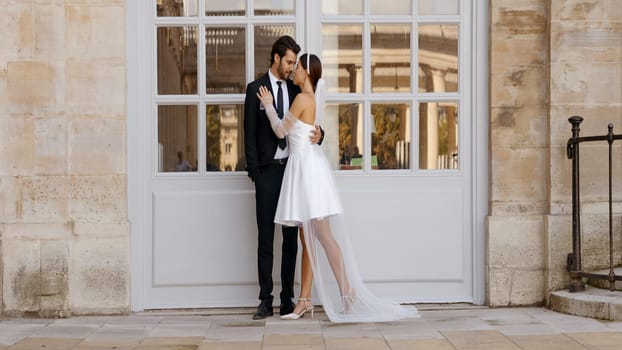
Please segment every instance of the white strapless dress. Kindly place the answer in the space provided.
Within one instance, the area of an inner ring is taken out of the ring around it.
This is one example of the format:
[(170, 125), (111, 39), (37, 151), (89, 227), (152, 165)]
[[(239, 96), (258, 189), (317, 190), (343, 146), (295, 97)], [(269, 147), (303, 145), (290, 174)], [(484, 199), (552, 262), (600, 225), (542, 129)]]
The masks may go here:
[(337, 214), (342, 213), (342, 207), (329, 163), (320, 145), (310, 143), (310, 135), (315, 126), (297, 120), (294, 125), (289, 131), (287, 136), (289, 151), (289, 158), (285, 170), (278, 204), (275, 216), (275, 222), (283, 225), (296, 226), (311, 219), (323, 218)]

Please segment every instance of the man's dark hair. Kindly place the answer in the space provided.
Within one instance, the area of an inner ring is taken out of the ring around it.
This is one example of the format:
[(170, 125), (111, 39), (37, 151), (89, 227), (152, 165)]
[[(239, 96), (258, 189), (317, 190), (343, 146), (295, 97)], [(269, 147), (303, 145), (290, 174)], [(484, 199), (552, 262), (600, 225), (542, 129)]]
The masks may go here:
[(301, 51), (300, 46), (296, 42), (291, 36), (286, 35), (282, 36), (275, 41), (272, 47), (270, 59), (270, 65), (274, 64), (274, 57), (275, 53), (281, 57), (285, 56), (288, 49), (293, 51), (296, 55)]

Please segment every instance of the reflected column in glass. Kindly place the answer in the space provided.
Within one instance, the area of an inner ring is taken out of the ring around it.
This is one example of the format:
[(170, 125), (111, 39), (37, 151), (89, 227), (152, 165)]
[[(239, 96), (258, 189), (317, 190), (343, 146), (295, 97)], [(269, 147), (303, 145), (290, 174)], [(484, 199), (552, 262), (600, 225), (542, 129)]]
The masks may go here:
[(372, 104), (372, 128), (371, 132), (372, 150), (372, 168), (376, 164), (378, 169), (410, 169), (411, 158), (410, 154), (411, 144), (411, 117), (410, 104), (400, 103), (402, 104)]
[(410, 39), (411, 25), (381, 25), (375, 24), (371, 26), (371, 56), (372, 78), (372, 92), (378, 93), (397, 92), (410, 92), (410, 79), (411, 71), (410, 66), (411, 58)]
[(173, 26), (169, 27), (157, 27), (157, 74), (158, 94), (178, 95), (193, 94), (197, 94), (197, 27), (193, 26)]
[(224, 94), (243, 93), (246, 85), (246, 45), (245, 27), (206, 27), (206, 81), (208, 94)]
[(363, 92), (363, 71), (362, 67), (363, 61), (362, 36), (363, 25), (322, 25), (322, 43), (323, 77), (326, 81), (329, 92), (336, 93), (359, 93)]
[(198, 133), (197, 116), (197, 105), (158, 105), (158, 122), (157, 126), (158, 132), (158, 172), (188, 172), (197, 170)]
[(456, 102), (427, 102), (419, 104), (419, 169), (455, 169), (459, 168), (459, 152), (458, 148), (459, 142), (458, 113)]
[(424, 16), (427, 15), (457, 15), (459, 11), (459, 7), (458, 0), (418, 0), (418, 15)]
[(322, 0), (322, 11), (323, 15), (363, 15), (363, 0)]
[(261, 25), (254, 28), (254, 42), (255, 46), (254, 51), (254, 59), (255, 79), (256, 79), (266, 74), (270, 66), (271, 52), (272, 46), (278, 38), (284, 35), (288, 35), (295, 38), (295, 28), (291, 25)]
[(254, 0), (254, 14), (257, 16), (267, 16), (290, 15), (294, 15), (294, 0)]
[(246, 0), (205, 0), (205, 12), (207, 16), (244, 16), (246, 13)]
[(370, 0), (370, 15), (409, 15), (412, 13), (411, 0), (393, 0), (389, 1), (385, 0)]
[(458, 92), (458, 25), (438, 25), (420, 25), (418, 37), (419, 45), (418, 60), (419, 58), (419, 92)]
[(193, 16), (193, 17), (198, 15), (198, 0), (186, 0), (182, 1), (176, 0), (156, 0), (156, 12), (158, 17), (186, 17)]
[(245, 171), (243, 123), (243, 115), (244, 109), (242, 104), (222, 104), (218, 105), (206, 105), (206, 171)]

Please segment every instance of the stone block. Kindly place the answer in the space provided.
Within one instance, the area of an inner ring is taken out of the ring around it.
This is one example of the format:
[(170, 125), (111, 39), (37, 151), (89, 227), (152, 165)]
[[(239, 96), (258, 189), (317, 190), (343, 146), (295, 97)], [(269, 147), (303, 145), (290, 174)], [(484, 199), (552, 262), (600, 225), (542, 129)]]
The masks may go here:
[(41, 287), (40, 285), (41, 296), (40, 314), (44, 317), (66, 317), (68, 314), (68, 270), (69, 248), (67, 240), (43, 240), (41, 244)]
[(4, 223), (3, 239), (46, 240), (57, 240), (70, 239), (72, 232), (72, 225), (69, 223), (49, 223)]
[(548, 20), (548, 7), (546, 2), (541, 0), (527, 0), (519, 2), (508, 0), (491, 0), (490, 4), (491, 12), (491, 29), (493, 33), (503, 33), (507, 36), (523, 36), (546, 35)]
[(126, 55), (126, 49), (125, 40), (126, 34), (125, 27), (125, 10), (124, 6), (121, 2), (105, 4), (98, 3), (94, 7), (92, 2), (69, 4), (66, 7), (66, 22), (67, 30), (66, 34), (67, 46), (67, 56), (73, 58), (114, 58), (125, 59)]
[(605, 2), (602, 0), (553, 0), (551, 3), (551, 11), (550, 15), (552, 20), (590, 20), (603, 19), (605, 16)]
[(85, 222), (74, 222), (73, 229), (73, 235), (95, 238), (100, 237), (108, 238), (117, 237), (130, 237), (130, 227), (129, 222), (108, 223), (106, 222), (99, 223)]
[(124, 59), (88, 59), (84, 60), (68, 59), (66, 65), (66, 107), (69, 114), (84, 117), (105, 117), (124, 118), (126, 113), (126, 67)]
[(580, 136), (590, 136), (605, 135), (607, 132), (607, 127), (609, 123), (614, 124), (614, 134), (622, 134), (622, 105), (557, 105), (551, 106), (550, 115), (550, 128), (551, 146), (566, 146), (568, 139), (572, 137), (572, 125), (568, 122), (568, 118), (575, 115), (582, 116), (584, 119), (580, 126)]
[(547, 152), (546, 148), (493, 148), (491, 154), (492, 173), (491, 174), (491, 201), (508, 201), (512, 202), (519, 201), (539, 202), (547, 199)]
[(69, 286), (71, 298), (71, 309), (73, 314), (96, 314), (127, 313), (129, 309), (129, 237), (113, 238), (100, 238), (80, 237), (73, 240), (71, 244)]
[(542, 216), (493, 216), (488, 218), (488, 230), (487, 241), (488, 255), (487, 262), (490, 269), (526, 269), (536, 270), (544, 268), (544, 252), (543, 248), (544, 244), (543, 239), (544, 224)]
[(70, 165), (70, 170), (71, 174), (87, 175), (92, 174), (124, 174), (126, 170), (126, 121), (117, 119), (73, 119), (70, 124), (69, 141), (71, 150)]
[(503, 70), (509, 66), (539, 66), (548, 64), (548, 36), (543, 33), (535, 35), (511, 35), (510, 33), (504, 32), (497, 35), (491, 35), (490, 42), (491, 47), (490, 50), (495, 53), (490, 58), (490, 64), (494, 73)]
[(543, 110), (548, 104), (548, 82), (549, 78), (546, 66), (509, 66), (505, 65), (500, 71), (495, 71), (491, 72), (491, 106), (501, 108), (505, 107), (522, 109), (526, 107), (535, 109), (538, 114), (542, 114)]
[[(588, 93), (588, 104), (615, 105), (622, 105), (622, 59), (617, 62), (597, 63), (592, 63), (589, 67), (589, 74), (587, 78), (587, 83), (589, 88)], [(618, 39), (622, 44), (622, 30), (618, 34)]]
[(547, 215), (545, 218), (545, 258), (546, 262), (545, 279), (545, 295), (549, 296), (549, 292), (567, 288), (569, 280), (569, 276), (566, 263), (568, 254), (572, 252), (572, 215)]
[(34, 17), (32, 5), (28, 2), (21, 1), (17, 1), (9, 6), (0, 6), (0, 16), (3, 20), (3, 36), (2, 45), (0, 45), (0, 56), (11, 59), (20, 58), (29, 58), (33, 52), (34, 34)]
[(64, 60), (66, 51), (65, 36), (66, 29), (65, 18), (65, 7), (64, 1), (52, 0), (45, 1), (37, 0), (34, 10), (35, 35), (34, 44), (34, 53), (35, 57), (59, 60)]
[(127, 185), (125, 176), (73, 176), (71, 179), (71, 220), (79, 222), (123, 222), (127, 220)]
[(47, 175), (64, 175), (68, 174), (68, 145), (67, 138), (68, 130), (67, 119), (59, 117), (57, 118), (36, 118), (34, 121), (35, 144), (34, 165), (34, 170), (36, 174)]
[(566, 104), (574, 104), (578, 105), (587, 103), (588, 95), (588, 76), (585, 68), (585, 64), (571, 63), (551, 63), (551, 70), (550, 85), (551, 105)]
[(535, 105), (537, 106), (527, 106), (523, 108), (507, 106), (508, 107), (491, 108), (491, 128), (495, 131), (490, 135), (491, 143), (497, 147), (511, 148), (514, 147), (545, 147), (548, 143), (548, 113), (544, 110), (543, 106)]
[(21, 61), (12, 61), (8, 63), (7, 72), (8, 76), (7, 85), (7, 93), (8, 113), (15, 115), (42, 115), (55, 112), (62, 97), (63, 86), (61, 81), (59, 81), (59, 74), (56, 67), (53, 62)]
[(30, 223), (50, 223), (67, 222), (69, 218), (69, 178), (65, 176), (43, 176), (41, 177), (24, 177), (19, 179), (17, 183), (19, 187), (20, 194), (18, 207), (21, 208), (21, 215), (16, 218), (21, 222)]
[(0, 147), (0, 153), (2, 161), (1, 171), (0, 175), (31, 175), (34, 164), (35, 145), (34, 118), (27, 116), (21, 117), (12, 117), (0, 118), (0, 140), (2, 140), (2, 147)]
[(551, 146), (550, 149), (549, 165), (550, 169), (550, 189), (551, 212), (554, 214), (572, 213), (567, 211), (572, 209), (567, 206), (572, 204), (572, 160), (567, 158), (566, 145), (562, 146)]
[(40, 308), (41, 284), (41, 262), (40, 257), (41, 243), (37, 240), (17, 240), (3, 239), (2, 244), (3, 284), (3, 299), (4, 315), (9, 316), (38, 315)]
[(622, 29), (622, 25), (615, 23), (587, 21), (569, 21), (555, 22), (551, 22), (551, 63), (557, 63), (572, 62), (585, 67), (591, 62), (596, 61), (620, 61), (620, 56), (615, 56), (622, 46), (622, 41), (620, 37)]

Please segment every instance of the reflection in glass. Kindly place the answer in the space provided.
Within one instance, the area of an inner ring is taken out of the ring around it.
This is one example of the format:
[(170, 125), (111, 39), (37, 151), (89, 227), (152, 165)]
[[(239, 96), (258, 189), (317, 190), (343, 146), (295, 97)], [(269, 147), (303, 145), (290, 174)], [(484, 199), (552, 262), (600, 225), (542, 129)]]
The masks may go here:
[(207, 16), (244, 16), (246, 13), (246, 0), (205, 0), (205, 11)]
[(389, 1), (385, 0), (370, 0), (370, 15), (411, 15), (411, 0), (393, 0)]
[(206, 171), (245, 171), (244, 147), (243, 126), (243, 105), (229, 104), (223, 104), (219, 105), (206, 105)]
[(372, 77), (372, 92), (410, 92), (410, 63), (411, 59), (410, 40), (410, 25), (371, 25), (371, 55)]
[(418, 14), (423, 16), (426, 15), (458, 15), (458, 0), (418, 0)]
[(343, 103), (341, 104), (329, 104), (326, 106), (324, 119), (322, 122), (323, 129), (331, 131), (325, 133), (325, 137), (323, 143), (323, 147), (329, 159), (333, 169), (348, 170), (362, 169), (365, 163), (364, 159), (369, 156), (368, 151), (364, 157), (363, 117), (362, 103)]
[(255, 66), (254, 65), (255, 73), (255, 78), (258, 78), (266, 74), (270, 66), (270, 55), (273, 43), (280, 37), (284, 35), (288, 35), (295, 38), (295, 30), (293, 25), (261, 25), (255, 27), (254, 38), (254, 42), (255, 46), (254, 50)]
[(197, 105), (158, 105), (158, 172), (176, 172), (197, 171), (197, 152), (198, 148), (197, 135)]
[(410, 148), (411, 138), (410, 117), (411, 113), (409, 104), (372, 104), (371, 108), (373, 117), (371, 134), (372, 150), (372, 158), (374, 155), (379, 169), (410, 169)]
[(362, 25), (322, 25), (322, 45), (323, 75), (329, 92), (350, 93), (361, 93), (363, 90), (363, 78), (362, 61), (363, 57), (362, 40)]
[(428, 102), (419, 104), (419, 169), (457, 169), (459, 165), (458, 160), (459, 153), (458, 148), (459, 139), (457, 103), (453, 102)]
[(322, 0), (322, 13), (325, 15), (363, 15), (363, 0)]
[(156, 11), (158, 17), (178, 17), (185, 16), (185, 17), (198, 15), (198, 0), (156, 0)]
[(197, 94), (197, 28), (194, 26), (175, 26), (173, 27), (157, 27), (157, 66), (158, 94)]
[(419, 51), (418, 55), (419, 59), (419, 92), (458, 92), (458, 25), (419, 25)]
[(257, 16), (271, 16), (294, 15), (294, 0), (254, 0), (254, 14)]
[(206, 27), (206, 74), (207, 94), (243, 93), (246, 84), (245, 45), (245, 27)]

